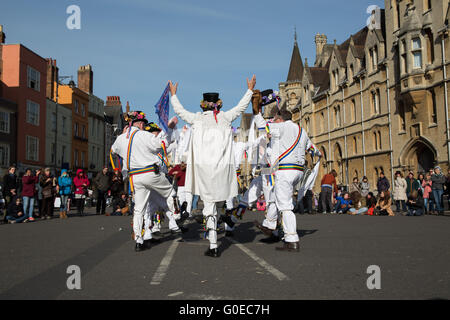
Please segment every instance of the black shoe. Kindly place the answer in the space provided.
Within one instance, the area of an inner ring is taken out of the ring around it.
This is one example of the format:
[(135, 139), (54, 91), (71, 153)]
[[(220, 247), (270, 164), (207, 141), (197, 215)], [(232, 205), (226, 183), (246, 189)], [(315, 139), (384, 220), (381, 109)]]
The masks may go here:
[(144, 251), (145, 250), (145, 246), (144, 244), (136, 243), (135, 247), (135, 251), (138, 252)]
[(272, 235), (266, 238), (261, 239), (260, 242), (268, 244), (271, 244), (280, 242), (281, 240), (280, 238), (272, 234)]
[(181, 215), (180, 219), (178, 221), (177, 219), (177, 224), (178, 226), (182, 226), (186, 219), (189, 218), (189, 213), (185, 212), (184, 211)]
[(233, 237), (234, 235), (232, 231), (226, 231), (225, 233), (225, 237)]
[(282, 247), (278, 247), (275, 249), (279, 251), (292, 252), (299, 252), (300, 248), (299, 247), (299, 242), (284, 242), (284, 243)]
[(222, 215), (220, 220), (223, 222), (225, 222), (229, 227), (233, 228), (235, 225), (235, 224), (232, 220), (231, 216), (226, 215)]
[(208, 249), (204, 254), (205, 256), (214, 257), (216, 258), (220, 256), (217, 248), (215, 249)]

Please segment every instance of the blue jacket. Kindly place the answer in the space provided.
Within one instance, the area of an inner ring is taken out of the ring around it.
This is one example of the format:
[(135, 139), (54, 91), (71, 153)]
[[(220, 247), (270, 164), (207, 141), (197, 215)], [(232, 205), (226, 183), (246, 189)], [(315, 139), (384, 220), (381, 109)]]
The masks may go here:
[(72, 179), (67, 175), (63, 176), (62, 174), (68, 170), (64, 169), (63, 169), (60, 177), (58, 178), (59, 192), (62, 195), (69, 195), (71, 192)]
[(346, 200), (342, 197), (338, 196), (339, 197), (336, 197), (337, 202), (338, 200), (339, 205), (343, 205), (348, 206), (352, 204), (352, 201), (350, 199)]

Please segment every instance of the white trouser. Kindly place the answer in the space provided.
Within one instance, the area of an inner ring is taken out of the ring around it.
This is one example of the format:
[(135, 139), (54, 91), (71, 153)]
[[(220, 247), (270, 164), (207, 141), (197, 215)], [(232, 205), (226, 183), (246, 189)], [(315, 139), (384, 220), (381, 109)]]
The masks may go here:
[(165, 199), (168, 210), (172, 213), (174, 212), (174, 203), (171, 195), (174, 189), (163, 173), (156, 174), (153, 172), (148, 172), (146, 173), (138, 174), (133, 176), (134, 194), (134, 199), (135, 203), (134, 208), (133, 225), (133, 229), (135, 236), (135, 242), (143, 244), (142, 229), (144, 222), (144, 217), (146, 213), (147, 204), (151, 194), (156, 193)]
[(181, 207), (184, 202), (187, 202), (187, 205), (186, 210), (189, 214), (191, 216), (193, 196), (192, 195), (184, 186), (180, 187), (179, 185), (178, 189), (177, 194), (180, 205)]
[(274, 188), (276, 208), (282, 213), (282, 220), (284, 235), (284, 242), (298, 242), (299, 238), (297, 232), (296, 218), (293, 212), (294, 206), (292, 199), (294, 191), (294, 187), (296, 186), (303, 175), (303, 171), (293, 170), (280, 170), (276, 172), (276, 179)]
[(254, 204), (261, 195), (263, 192), (263, 178), (261, 175), (253, 179), (248, 189), (244, 194), (241, 199), (240, 204), (242, 204), (246, 206), (247, 207)]
[(208, 202), (204, 201), (203, 215), (206, 220), (206, 228), (208, 236), (207, 237), (210, 243), (210, 249), (214, 249), (218, 247), (217, 242), (217, 206), (215, 202)]
[[(144, 227), (145, 229), (144, 240), (152, 239), (151, 232), (157, 232), (161, 230), (161, 223), (153, 223), (153, 218), (157, 211), (161, 212), (165, 212), (166, 216), (169, 221), (169, 230), (178, 230), (179, 228), (176, 222), (176, 220), (180, 219), (180, 214), (175, 214), (169, 210), (166, 200), (162, 196), (157, 193), (153, 192), (150, 196), (147, 204), (146, 211), (144, 218)], [(169, 196), (172, 197), (173, 193)]]

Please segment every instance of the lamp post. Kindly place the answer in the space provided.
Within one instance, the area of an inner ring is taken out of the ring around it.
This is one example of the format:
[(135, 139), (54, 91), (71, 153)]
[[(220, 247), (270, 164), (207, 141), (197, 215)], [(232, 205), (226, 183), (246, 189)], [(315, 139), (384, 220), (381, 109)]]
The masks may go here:
[[(60, 79), (61, 81), (65, 79), (71, 79), (71, 84), (73, 81), (73, 76), (58, 76), (56, 83), (56, 96), (55, 103), (56, 101), (55, 110), (55, 130), (54, 149), (54, 168), (55, 174), (56, 176), (57, 164), (57, 144), (58, 118), (58, 113), (59, 83)], [(61, 159), (63, 160), (63, 154)]]

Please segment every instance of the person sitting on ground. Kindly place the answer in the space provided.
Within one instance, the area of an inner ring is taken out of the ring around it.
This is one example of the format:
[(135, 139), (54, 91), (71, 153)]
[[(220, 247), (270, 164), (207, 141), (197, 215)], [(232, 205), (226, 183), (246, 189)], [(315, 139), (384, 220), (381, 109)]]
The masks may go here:
[(355, 215), (361, 215), (365, 214), (368, 210), (368, 208), (366, 207), (362, 207), (361, 204), (361, 198), (362, 198), (361, 194), (357, 191), (353, 191), (350, 195), (350, 198), (352, 202), (352, 207), (348, 210), (348, 214)]
[(385, 216), (386, 215), (393, 216), (395, 215), (392, 210), (391, 206), (392, 202), (389, 191), (382, 191), (381, 190), (379, 199), (376, 206), (377, 215)]
[(27, 217), (24, 213), (23, 204), (22, 205), (22, 200), (21, 198), (16, 196), (14, 200), (14, 197), (8, 207), (7, 212), (6, 220), (10, 223), (15, 223), (26, 222), (28, 221)]
[(366, 199), (366, 207), (368, 208), (367, 215), (371, 215), (372, 216), (374, 215), (374, 211), (376, 207), (377, 203), (377, 201), (373, 193), (371, 192), (369, 192), (365, 199)]
[(266, 202), (264, 196), (265, 195), (261, 195), (257, 202), (257, 210), (260, 211), (265, 211), (266, 209)]
[(127, 195), (123, 192), (122, 191), (119, 198), (114, 199), (113, 203), (112, 205), (113, 209), (111, 214), (106, 214), (108, 217), (109, 215), (116, 216), (123, 216), (130, 212), (129, 211)]
[(337, 196), (336, 199), (336, 204), (334, 209), (334, 213), (343, 214), (347, 213), (347, 212), (351, 207), (352, 202), (350, 199), (349, 193), (348, 192), (344, 192), (342, 196)]
[(424, 201), (420, 190), (413, 190), (408, 197), (407, 206), (408, 207), (408, 211), (407, 216), (422, 216), (424, 212)]

